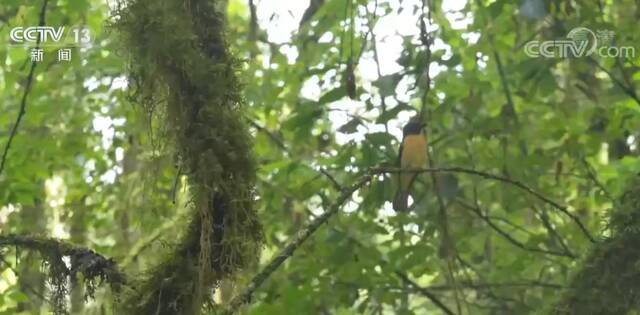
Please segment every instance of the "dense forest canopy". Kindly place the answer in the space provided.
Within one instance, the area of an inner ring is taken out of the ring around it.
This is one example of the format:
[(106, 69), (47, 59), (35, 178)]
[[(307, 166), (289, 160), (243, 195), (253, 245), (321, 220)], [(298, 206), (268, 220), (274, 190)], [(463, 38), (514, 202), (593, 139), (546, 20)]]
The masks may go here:
[[(635, 1), (485, 0), (107, 0), (2, 0), (0, 8), (0, 128), (0, 315), (27, 314), (523, 314), (640, 314), (640, 100), (639, 3)], [(393, 203), (399, 191), (407, 194), (406, 212)], [(407, 160), (416, 153), (428, 156), (426, 164)]]

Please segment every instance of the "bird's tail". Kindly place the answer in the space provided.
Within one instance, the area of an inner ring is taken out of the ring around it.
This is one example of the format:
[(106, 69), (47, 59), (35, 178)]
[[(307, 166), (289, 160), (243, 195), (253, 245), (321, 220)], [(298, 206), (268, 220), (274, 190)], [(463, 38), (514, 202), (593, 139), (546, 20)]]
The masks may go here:
[(393, 204), (393, 209), (397, 212), (403, 212), (407, 210), (408, 206), (408, 195), (409, 197), (408, 191), (400, 189), (399, 188), (394, 199)]

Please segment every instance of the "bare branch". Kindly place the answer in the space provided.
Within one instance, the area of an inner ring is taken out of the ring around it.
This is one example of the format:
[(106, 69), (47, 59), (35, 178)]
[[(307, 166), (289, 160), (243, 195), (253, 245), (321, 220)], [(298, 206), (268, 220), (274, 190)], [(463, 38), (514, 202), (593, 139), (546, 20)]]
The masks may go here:
[[(432, 53), (430, 48), (432, 41), (432, 39), (426, 26), (432, 26), (432, 16), (433, 6), (431, 1), (426, 0), (422, 0), (421, 16), (419, 21), (420, 29), (420, 36), (421, 44), (424, 46), (426, 54), (425, 63), (425, 68), (423, 71), (425, 82), (424, 86), (425, 90), (422, 96), (422, 101), (420, 115), (424, 120), (427, 108), (427, 100), (431, 87), (430, 65), (432, 56)], [(427, 11), (426, 17), (427, 21), (425, 23), (425, 11)]]
[(631, 98), (640, 106), (640, 98), (635, 91), (634, 87), (625, 85), (621, 80), (614, 76), (612, 72), (608, 70), (591, 57), (590, 56), (587, 60), (593, 64), (598, 68), (607, 74), (613, 83), (618, 86), (621, 90)]
[(408, 284), (430, 300), (440, 308), (445, 314), (450, 315), (454, 315), (453, 311), (452, 311), (443, 303), (428, 289), (420, 286), (412, 280), (405, 274), (399, 271), (393, 272), (404, 282)]
[[(403, 171), (426, 173), (444, 172), (469, 174), (510, 184), (532, 195), (557, 209), (568, 216), (576, 223), (591, 242), (596, 242), (584, 225), (575, 215), (569, 212), (566, 206), (561, 205), (529, 187), (519, 181), (504, 177), (480, 171), (458, 167), (426, 168), (409, 170), (397, 168), (380, 167), (370, 169), (368, 173), (360, 178), (356, 183), (345, 189), (332, 205), (322, 215), (318, 216), (302, 228), (271, 260), (259, 273), (255, 275), (242, 292), (233, 298), (225, 310), (224, 314), (235, 314), (243, 304), (249, 303), (254, 292), (307, 240), (311, 237), (314, 232), (340, 210), (344, 203), (346, 203), (353, 193), (371, 181), (374, 175), (386, 173), (396, 173)], [(433, 303), (437, 305), (447, 314), (454, 314), (427, 290), (423, 288), (420, 292), (431, 299)], [(416, 288), (421, 288), (402, 273), (398, 271), (394, 272), (405, 282)]]
[(569, 252), (560, 252), (548, 250), (536, 247), (531, 247), (527, 246), (508, 233), (502, 229), (491, 220), (488, 216), (484, 215), (480, 209), (466, 202), (461, 199), (458, 199), (457, 202), (465, 208), (470, 210), (474, 213), (489, 225), (489, 226), (513, 245), (526, 251), (535, 252), (551, 255), (558, 256), (566, 257), (575, 258), (575, 256)]
[(226, 314), (232, 314), (238, 311), (243, 304), (250, 302), (252, 296), (255, 290), (263, 284), (288, 258), (292, 256), (297, 249), (323, 224), (339, 211), (343, 204), (347, 202), (353, 193), (368, 183), (371, 179), (373, 175), (369, 174), (364, 176), (348, 188), (343, 190), (341, 194), (333, 204), (322, 214), (310, 222), (297, 233), (287, 244), (283, 249), (278, 252), (264, 268), (257, 274), (253, 278), (243, 291), (232, 299), (225, 311)]
[[(21, 122), (23, 118), (26, 113), (27, 101), (28, 96), (31, 90), (33, 80), (37, 63), (37, 61), (33, 60), (26, 81), (22, 98), (20, 104), (20, 109), (17, 117), (13, 126), (8, 140), (5, 146), (0, 163), (0, 176), (4, 169), (9, 150), (14, 139), (16, 135)], [(45, 21), (46, 9), (48, 4), (48, 0), (44, 0), (40, 11), (39, 20), (39, 26), (45, 26)], [(40, 37), (38, 37), (36, 44), (36, 49), (39, 49), (40, 45)]]
[(392, 168), (381, 167), (372, 169), (373, 174), (390, 173), (397, 173), (401, 171), (406, 172), (431, 173), (438, 172), (461, 173), (468, 174), (507, 183), (516, 187), (524, 191), (555, 208), (566, 215), (575, 222), (583, 233), (593, 244), (597, 241), (595, 239), (590, 233), (585, 226), (577, 216), (569, 211), (567, 206), (561, 205), (519, 181), (505, 177), (481, 171), (459, 167), (426, 168), (409, 170), (397, 168)]
[[(411, 279), (407, 274), (400, 270), (394, 269), (393, 273), (402, 281), (405, 286), (403, 289), (411, 288), (427, 298), (446, 314), (450, 315), (454, 313), (432, 292), (431, 293), (431, 288), (421, 286)], [(366, 245), (348, 233), (332, 227), (332, 229), (338, 231), (342, 233), (351, 241), (356, 245), (360, 247), (366, 248)], [(389, 265), (389, 262), (384, 258), (380, 259), (380, 265)]]
[(309, 5), (303, 14), (303, 15), (299, 23), (299, 28), (301, 28), (308, 22), (309, 22), (321, 7), (324, 4), (325, 0), (310, 0)]

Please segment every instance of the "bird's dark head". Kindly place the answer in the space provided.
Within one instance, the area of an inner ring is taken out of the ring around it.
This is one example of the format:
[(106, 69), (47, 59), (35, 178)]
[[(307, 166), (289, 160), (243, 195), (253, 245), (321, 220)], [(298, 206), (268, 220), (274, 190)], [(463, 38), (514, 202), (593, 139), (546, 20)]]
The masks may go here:
[(404, 126), (403, 130), (403, 134), (404, 136), (411, 135), (421, 134), (426, 124), (421, 121), (413, 120), (410, 121)]

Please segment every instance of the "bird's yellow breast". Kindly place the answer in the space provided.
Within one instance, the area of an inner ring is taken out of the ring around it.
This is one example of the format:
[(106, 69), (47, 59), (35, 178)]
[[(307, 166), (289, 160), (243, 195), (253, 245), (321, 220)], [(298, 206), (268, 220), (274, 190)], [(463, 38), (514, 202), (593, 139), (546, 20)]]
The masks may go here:
[(405, 137), (403, 143), (403, 150), (401, 160), (401, 168), (421, 168), (426, 167), (427, 159), (427, 146), (425, 137), (419, 134), (417, 135), (410, 135)]

